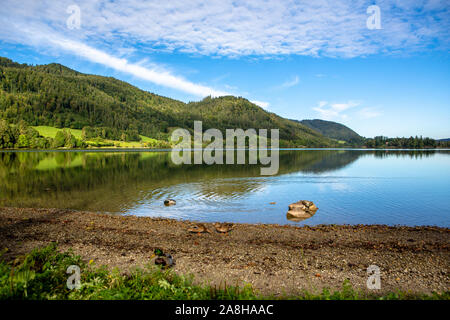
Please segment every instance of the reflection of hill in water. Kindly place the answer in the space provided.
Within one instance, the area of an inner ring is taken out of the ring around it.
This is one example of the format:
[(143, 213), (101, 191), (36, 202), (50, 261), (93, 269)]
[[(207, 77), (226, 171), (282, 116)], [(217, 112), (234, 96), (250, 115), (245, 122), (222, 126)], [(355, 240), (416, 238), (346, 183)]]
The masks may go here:
[[(0, 179), (4, 182), (0, 190), (0, 206), (54, 207), (116, 212), (125, 210), (143, 201), (157, 201), (167, 196), (167, 192), (176, 192), (177, 184), (181, 188), (187, 188), (179, 184), (189, 183), (189, 188), (195, 189), (195, 195), (203, 200), (230, 199), (244, 196), (248, 193), (257, 191), (265, 186), (265, 180), (273, 178), (260, 176), (260, 165), (186, 165), (176, 166), (171, 162), (170, 153), (148, 152), (139, 153), (89, 152), (0, 152)], [(291, 150), (289, 151), (280, 151), (280, 169), (278, 175), (301, 171), (316, 173), (338, 170), (355, 161), (361, 156), (373, 153), (377, 156), (418, 156), (416, 152), (405, 154), (390, 152), (386, 153), (344, 150)], [(427, 152), (422, 156), (431, 154)]]
[(340, 151), (335, 151), (323, 153), (319, 155), (314, 154), (322, 151), (312, 152), (312, 155), (315, 156), (310, 163), (304, 165), (300, 170), (300, 171), (308, 173), (319, 173), (335, 171), (345, 167), (346, 166), (355, 161), (363, 154), (357, 151), (342, 150), (338, 150)]

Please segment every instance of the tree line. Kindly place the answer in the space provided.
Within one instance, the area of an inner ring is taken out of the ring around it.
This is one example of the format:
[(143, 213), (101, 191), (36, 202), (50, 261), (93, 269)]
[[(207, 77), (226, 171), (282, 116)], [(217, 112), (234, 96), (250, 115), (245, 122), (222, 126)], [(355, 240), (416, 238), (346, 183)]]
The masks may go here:
[(67, 130), (58, 131), (55, 138), (44, 137), (40, 135), (38, 131), (33, 128), (28, 126), (25, 121), (21, 121), (16, 125), (10, 125), (4, 120), (0, 120), (0, 149), (18, 149), (22, 148), (31, 149), (42, 149), (59, 148), (63, 147), (68, 148), (82, 148), (88, 146), (85, 142), (75, 137)]
[(126, 141), (140, 141), (141, 138), (137, 130), (133, 129), (124, 130), (120, 130), (116, 128), (102, 127), (93, 127), (87, 126), (82, 128), (82, 139), (84, 140), (100, 138), (103, 139), (115, 140)]
[(418, 136), (406, 138), (406, 137), (398, 138), (390, 138), (383, 136), (377, 136), (373, 138), (366, 138), (364, 145), (368, 148), (400, 148), (415, 149), (438, 148), (450, 148), (450, 141), (441, 141), (426, 137), (424, 139), (422, 136), (418, 137)]

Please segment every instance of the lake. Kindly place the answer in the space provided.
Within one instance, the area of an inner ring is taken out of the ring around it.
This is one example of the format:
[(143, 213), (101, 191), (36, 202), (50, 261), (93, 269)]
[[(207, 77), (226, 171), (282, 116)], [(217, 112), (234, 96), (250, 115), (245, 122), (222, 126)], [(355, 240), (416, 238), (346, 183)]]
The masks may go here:
[[(0, 152), (0, 206), (62, 208), (130, 215), (175, 218), (210, 222), (215, 221), (225, 221), (247, 223), (268, 223), (301, 225), (338, 224), (436, 225), (450, 227), (450, 150), (425, 150), (417, 151), (395, 150), (352, 150), (302, 149), (280, 151), (280, 168), (278, 174), (273, 176), (260, 176), (259, 165), (176, 165), (171, 162), (170, 152), (140, 151), (131, 152), (117, 151)], [(289, 204), (304, 199), (312, 201), (320, 208), (312, 218), (298, 222), (287, 220), (286, 215)], [(162, 201), (170, 197), (178, 201), (175, 206), (165, 207)]]

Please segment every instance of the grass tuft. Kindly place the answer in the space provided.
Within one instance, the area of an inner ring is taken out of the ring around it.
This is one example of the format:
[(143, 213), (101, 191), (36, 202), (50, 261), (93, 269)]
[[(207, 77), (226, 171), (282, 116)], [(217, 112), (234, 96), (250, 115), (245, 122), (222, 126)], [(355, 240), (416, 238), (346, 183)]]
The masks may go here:
[[(242, 287), (236, 286), (201, 286), (193, 284), (193, 277), (181, 276), (170, 270), (163, 270), (158, 267), (149, 264), (146, 268), (135, 270), (129, 274), (123, 274), (118, 269), (110, 270), (105, 266), (97, 267), (93, 261), (85, 262), (71, 250), (64, 252), (59, 252), (55, 243), (46, 247), (34, 250), (30, 253), (11, 262), (0, 261), (0, 299), (63, 300), (113, 300), (118, 299), (129, 300), (153, 299), (176, 300), (200, 300), (275, 299), (270, 296), (260, 296), (249, 284)], [(276, 299), (341, 300), (377, 299), (385, 300), (412, 299), (450, 299), (450, 293), (426, 295), (415, 295), (403, 292), (390, 293), (383, 296), (368, 295), (353, 289), (348, 281), (343, 283), (342, 290), (332, 291), (325, 289), (319, 294), (313, 294), (306, 292), (298, 296), (275, 297)], [(67, 286), (67, 281), (71, 274), (65, 273), (70, 265), (77, 265), (80, 269), (80, 288), (70, 290)]]

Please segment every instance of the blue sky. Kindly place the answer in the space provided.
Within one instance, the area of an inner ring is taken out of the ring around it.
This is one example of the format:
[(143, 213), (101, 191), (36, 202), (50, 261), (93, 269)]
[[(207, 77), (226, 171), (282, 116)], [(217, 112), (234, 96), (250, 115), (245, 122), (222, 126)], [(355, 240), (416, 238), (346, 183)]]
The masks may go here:
[[(270, 111), (292, 119), (325, 119), (344, 123), (362, 135), (369, 137), (377, 135), (398, 136), (422, 135), (437, 138), (450, 138), (450, 44), (450, 2), (437, 0), (383, 1), (290, 1), (214, 1), (117, 1), (18, 1), (5, 0), (0, 9), (0, 54), (22, 63), (37, 64), (57, 62), (82, 72), (116, 77), (149, 91), (185, 101), (197, 101), (208, 95), (218, 96), (228, 94), (245, 97)], [(371, 4), (380, 7), (380, 29), (368, 29), (366, 21), (373, 13), (366, 10)]]

